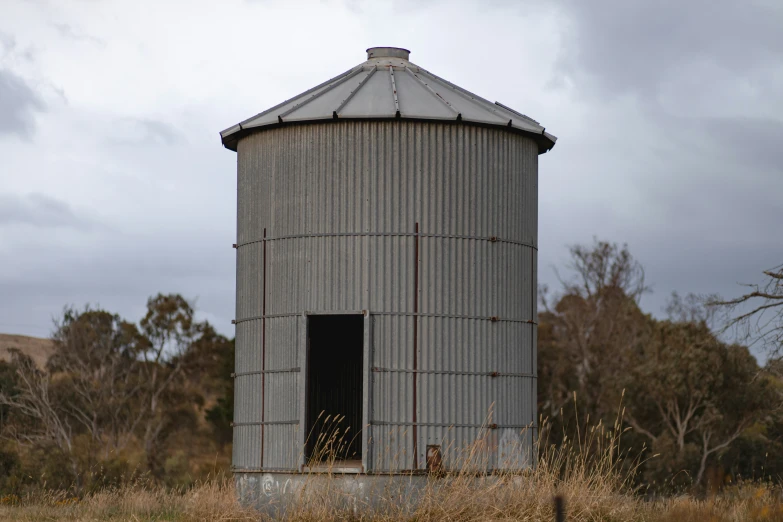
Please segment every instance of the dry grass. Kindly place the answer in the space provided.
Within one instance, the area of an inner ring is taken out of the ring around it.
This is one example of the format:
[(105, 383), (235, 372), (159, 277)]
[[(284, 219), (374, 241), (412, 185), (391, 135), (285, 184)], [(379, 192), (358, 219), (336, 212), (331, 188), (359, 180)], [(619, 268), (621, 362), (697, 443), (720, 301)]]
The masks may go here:
[[(701, 501), (685, 497), (650, 503), (628, 494), (606, 489), (600, 478), (593, 477), (581, 484), (576, 474), (561, 483), (536, 471), (532, 476), (515, 481), (500, 481), (475, 485), (454, 484), (436, 493), (430, 492), (416, 512), (403, 514), (395, 509), (358, 518), (371, 521), (386, 522), (405, 520), (465, 522), (491, 521), (554, 521), (552, 498), (556, 492), (565, 498), (569, 521), (649, 521), (660, 522), (691, 521), (704, 522), (783, 521), (783, 508), (778, 493), (767, 487), (755, 485), (740, 487), (716, 499)], [(229, 481), (211, 481), (184, 491), (166, 491), (162, 489), (134, 486), (92, 494), (80, 500), (50, 492), (23, 499), (0, 498), (0, 520), (38, 521), (43, 520), (106, 521), (130, 520), (223, 521), (265, 520), (263, 516), (239, 505), (235, 498), (233, 483)], [(316, 500), (289, 512), (285, 519), (292, 522), (356, 519), (352, 512)]]
[(6, 497), (0, 498), (0, 520), (40, 521), (45, 520), (101, 521), (138, 520), (257, 520), (257, 515), (240, 507), (236, 501), (232, 481), (218, 480), (203, 483), (184, 491), (168, 491), (162, 488), (136, 484), (117, 489), (111, 489), (88, 495), (84, 499), (70, 498), (58, 492), (45, 492), (25, 498)]
[[(607, 431), (599, 425), (576, 441), (557, 448), (546, 446), (535, 469), (525, 474), (477, 477), (475, 470), (480, 468), (487, 453), (484, 438), (460, 454), (461, 469), (431, 480), (423, 492), (420, 503), (413, 509), (406, 508), (402, 498), (392, 494), (385, 499), (382, 509), (373, 512), (353, 511), (336, 494), (299, 496), (283, 519), (290, 522), (306, 522), (326, 520), (365, 520), (375, 522), (389, 522), (402, 520), (464, 522), (495, 521), (554, 521), (553, 497), (559, 494), (565, 501), (569, 521), (649, 521), (656, 522), (695, 521), (700, 522), (783, 521), (783, 507), (779, 490), (771, 486), (756, 484), (740, 485), (723, 492), (719, 497), (703, 500), (685, 496), (649, 503), (634, 493), (630, 480), (635, 468), (621, 467), (618, 427)], [(141, 482), (118, 489), (109, 489), (77, 499), (55, 492), (43, 492), (23, 498), (0, 497), (0, 520), (73, 520), (78, 521), (139, 520), (265, 520), (263, 515), (238, 505), (232, 480), (217, 478), (187, 489), (170, 491)]]

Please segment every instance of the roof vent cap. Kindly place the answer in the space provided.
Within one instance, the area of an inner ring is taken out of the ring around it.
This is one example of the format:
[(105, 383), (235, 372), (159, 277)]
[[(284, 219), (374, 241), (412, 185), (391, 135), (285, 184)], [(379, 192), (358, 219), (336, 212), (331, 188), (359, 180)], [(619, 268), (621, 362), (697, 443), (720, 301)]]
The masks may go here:
[(366, 50), (368, 60), (376, 58), (400, 58), (405, 60), (409, 60), (410, 51), (404, 48), (392, 47), (373, 47)]

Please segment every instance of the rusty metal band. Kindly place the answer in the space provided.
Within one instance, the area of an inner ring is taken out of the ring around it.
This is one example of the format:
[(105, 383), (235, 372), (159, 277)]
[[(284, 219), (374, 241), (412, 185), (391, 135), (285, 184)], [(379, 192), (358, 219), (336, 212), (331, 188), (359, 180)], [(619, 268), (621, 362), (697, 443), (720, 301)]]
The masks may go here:
[(289, 420), (285, 421), (262, 421), (240, 422), (232, 422), (231, 425), (232, 427), (243, 426), (251, 426), (274, 425), (286, 425), (299, 424), (299, 420)]
[[(418, 314), (420, 297), (419, 286), (420, 277), (419, 273), (420, 265), (420, 238), (418, 234), (420, 233), (419, 222), (416, 221), (414, 230), (416, 235), (414, 239), (414, 288), (413, 301), (414, 307), (413, 312)], [(418, 422), (418, 379), (414, 377), (412, 380), (412, 405), (413, 423)], [(413, 320), (413, 370), (418, 369), (418, 333), (419, 319)], [(417, 426), (413, 425), (413, 465), (414, 469), (418, 468), (418, 441)]]
[(266, 370), (262, 370), (242, 372), (237, 372), (231, 373), (231, 377), (233, 378), (252, 375), (270, 374), (279, 373), (289, 373), (300, 372), (299, 366), (294, 368), (280, 369)]
[(299, 474), (301, 473), (298, 469), (294, 468), (280, 468), (252, 467), (246, 468), (235, 466), (231, 466), (230, 469), (232, 472), (243, 473), (265, 473), (269, 472), (286, 473)]
[(482, 372), (460, 371), (438, 370), (404, 369), (392, 368), (373, 367), (371, 372), (384, 373), (405, 373), (424, 374), (470, 376), (501, 377), (537, 378), (535, 374), (529, 373), (516, 373), (494, 372)]
[(507, 318), (495, 316), (476, 316), (452, 314), (420, 313), (406, 312), (382, 312), (370, 311), (369, 314), (372, 315), (407, 316), (455, 319), (484, 320), (494, 322), (512, 322), (530, 324), (537, 324), (537, 322), (525, 319)]
[(286, 235), (274, 237), (260, 238), (260, 239), (237, 243), (236, 248), (258, 243), (283, 240), (313, 238), (342, 237), (411, 237), (432, 238), (455, 239), (473, 240), (504, 243), (527, 247), (537, 250), (537, 247), (527, 242), (493, 236), (478, 236), (447, 234), (426, 233), (422, 232), (418, 233), (401, 231), (402, 232), (347, 232), (325, 233), (299, 234)]
[[(400, 316), (423, 317), (454, 319), (483, 320), (494, 322), (512, 322), (537, 325), (537, 321), (525, 319), (508, 318), (495, 316), (477, 316), (450, 314), (443, 314), (412, 312), (392, 312), (368, 311), (369, 315), (386, 316)], [(259, 320), (266, 318), (277, 318), (301, 316), (308, 312), (288, 312), (290, 313), (273, 314), (253, 316), (233, 320), (232, 323), (237, 324), (248, 321)]]
[(369, 424), (379, 426), (409, 426), (432, 427), (474, 428), (497, 429), (537, 429), (537, 426), (533, 424), (519, 425), (479, 424), (440, 423), (415, 422), (380, 421), (373, 420)]
[[(295, 468), (286, 468), (246, 467), (230, 466), (230, 471), (236, 473), (280, 473), (300, 475), (323, 474), (331, 473), (329, 469), (322, 471), (308, 471), (304, 472)], [(406, 477), (412, 475), (426, 475), (430, 472), (425, 469), (374, 469), (363, 472), (362, 475), (379, 476), (395, 476)], [(523, 475), (530, 472), (526, 469), (491, 468), (487, 469), (476, 470), (471, 473), (477, 476), (481, 476), (501, 474), (505, 476), (512, 474), (516, 474)], [(445, 469), (443, 473), (465, 476), (466, 470), (462, 469), (452, 470)]]

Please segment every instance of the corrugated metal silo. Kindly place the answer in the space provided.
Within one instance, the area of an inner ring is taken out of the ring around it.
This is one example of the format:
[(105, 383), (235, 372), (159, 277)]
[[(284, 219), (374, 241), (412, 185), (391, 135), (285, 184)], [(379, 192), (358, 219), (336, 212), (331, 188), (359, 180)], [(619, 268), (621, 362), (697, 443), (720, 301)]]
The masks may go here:
[(341, 471), (364, 474), (426, 471), (429, 454), (440, 449), (444, 467), (453, 466), (458, 451), (488, 429), (490, 443), (484, 466), (488, 471), (529, 466), (530, 461), (510, 457), (512, 447), (531, 448), (536, 434), (536, 342), (537, 156), (553, 147), (556, 139), (534, 120), (503, 105), (489, 102), (409, 62), (407, 49), (384, 47), (368, 49), (368, 60), (322, 84), (220, 133), (225, 147), (238, 152), (237, 284), (234, 448), (233, 465), (236, 474), (271, 473), (273, 488), (278, 476), (308, 471), (307, 433), (318, 430), (317, 410), (343, 414), (354, 432), (361, 432), (341, 463)]

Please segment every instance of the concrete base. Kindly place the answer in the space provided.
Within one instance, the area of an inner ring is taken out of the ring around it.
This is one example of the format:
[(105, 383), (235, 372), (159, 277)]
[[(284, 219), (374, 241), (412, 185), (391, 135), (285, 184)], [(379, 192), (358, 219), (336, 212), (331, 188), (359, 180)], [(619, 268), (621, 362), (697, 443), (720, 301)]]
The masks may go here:
[(274, 517), (281, 517), (290, 509), (316, 512), (321, 507), (359, 514), (379, 510), (387, 513), (392, 510), (402, 516), (413, 513), (424, 490), (428, 483), (429, 478), (424, 475), (383, 475), (308, 473), (303, 474), (273, 473), (246, 473), (235, 473), (235, 480), (238, 496), (242, 505), (254, 508), (261, 512)]

